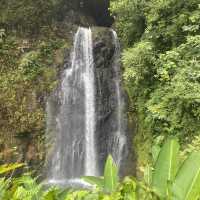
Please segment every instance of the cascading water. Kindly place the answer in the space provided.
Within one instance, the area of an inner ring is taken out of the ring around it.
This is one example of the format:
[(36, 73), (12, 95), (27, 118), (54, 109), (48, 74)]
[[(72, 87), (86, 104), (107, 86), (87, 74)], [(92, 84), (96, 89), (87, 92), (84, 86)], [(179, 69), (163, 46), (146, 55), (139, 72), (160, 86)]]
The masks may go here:
[(86, 111), (85, 118), (85, 148), (85, 175), (97, 175), (96, 151), (95, 148), (96, 144), (95, 143), (95, 124), (96, 120), (95, 115), (95, 86), (94, 73), (93, 52), (92, 37), (92, 33), (90, 29), (89, 30), (81, 28), (80, 27), (80, 31), (84, 32), (85, 38), (83, 41), (83, 53), (85, 50), (84, 59), (85, 60), (84, 64), (86, 68), (84, 75), (85, 97), (85, 113)]
[(124, 126), (125, 125), (123, 117), (123, 115), (122, 115), (124, 111), (123, 109), (124, 107), (124, 102), (122, 96), (120, 81), (121, 81), (121, 70), (120, 57), (121, 53), (120, 44), (118, 39), (117, 34), (113, 29), (112, 31), (113, 39), (115, 47), (115, 51), (113, 61), (113, 67), (115, 75), (115, 79), (114, 79), (116, 91), (116, 100), (117, 104), (116, 109), (117, 127), (116, 132), (113, 133), (111, 141), (111, 144), (113, 144), (111, 152), (115, 161), (119, 168), (121, 163), (123, 151), (126, 144), (126, 138)]
[[(101, 133), (105, 131), (103, 123), (100, 119), (100, 112), (105, 108), (97, 105), (104, 104), (103, 99), (109, 98), (111, 92), (104, 92), (105, 96), (97, 94), (100, 87), (104, 87), (105, 81), (97, 80), (98, 73), (94, 63), (93, 52), (93, 42), (91, 29), (86, 28), (79, 28), (74, 38), (74, 46), (71, 58), (71, 65), (65, 69), (62, 76), (60, 87), (52, 94), (47, 103), (47, 132), (50, 137), (52, 145), (49, 151), (48, 160), (48, 182), (55, 184), (65, 184), (71, 180), (76, 180), (84, 175), (91, 176), (101, 175), (102, 171), (100, 166), (105, 164), (101, 162), (105, 160), (110, 153), (120, 168), (123, 153), (126, 145), (125, 125), (122, 112), (123, 112), (124, 102), (122, 96), (120, 80), (120, 48), (116, 33), (112, 30), (112, 39), (115, 47), (115, 51), (112, 59), (113, 61), (110, 70), (114, 77), (111, 81), (106, 78), (106, 80), (112, 82), (113, 88), (114, 105), (113, 113), (110, 117), (111, 121), (115, 121), (115, 126), (106, 137), (103, 141), (97, 141), (99, 137), (102, 138)], [(99, 146), (101, 146), (101, 152), (99, 152)]]
[[(56, 114), (55, 119), (56, 128), (55, 144), (53, 148), (50, 164), (50, 171), (49, 175), (50, 182), (59, 182), (64, 179), (72, 179), (80, 177), (82, 175), (97, 175), (97, 170), (95, 144), (95, 89), (93, 60), (92, 43), (92, 34), (90, 29), (84, 28), (79, 28), (75, 36), (74, 43), (74, 48), (72, 53), (71, 66), (64, 71), (62, 82), (60, 89), (54, 94), (54, 98), (59, 100), (59, 110)], [(47, 110), (47, 116), (53, 115), (50, 111), (49, 101), (48, 103)]]

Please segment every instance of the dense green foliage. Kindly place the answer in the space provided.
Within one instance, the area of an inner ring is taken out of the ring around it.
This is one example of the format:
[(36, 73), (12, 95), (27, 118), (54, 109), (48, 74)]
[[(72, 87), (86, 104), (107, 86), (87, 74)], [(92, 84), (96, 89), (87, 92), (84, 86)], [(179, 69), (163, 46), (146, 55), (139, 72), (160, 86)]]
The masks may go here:
[(122, 60), (125, 68), (124, 75), (124, 82), (130, 97), (132, 104), (132, 110), (137, 117), (138, 130), (136, 136), (137, 144), (143, 143), (148, 144), (145, 141), (161, 135), (166, 136), (171, 135), (175, 135), (179, 137), (183, 143), (190, 142), (194, 137), (199, 135), (200, 114), (200, 78), (200, 27), (199, 23), (200, 19), (200, 2), (197, 0), (184, 1), (176, 0), (152, 0), (148, 1), (126, 0), (113, 0), (111, 6), (111, 11), (116, 17), (116, 26), (122, 41), (125, 45)]
[[(136, 116), (137, 131), (135, 139), (135, 147), (138, 158), (138, 168), (142, 173), (139, 180), (127, 177), (119, 183), (116, 167), (111, 157), (108, 158), (105, 168), (104, 177), (84, 177), (84, 179), (96, 187), (92, 190), (82, 190), (62, 189), (55, 187), (45, 190), (43, 184), (39, 184), (36, 178), (25, 175), (17, 178), (13, 178), (13, 170), (22, 166), (21, 164), (0, 166), (0, 174), (6, 174), (6, 178), (0, 178), (0, 199), (5, 200), (113, 200), (141, 200), (145, 199), (152, 200), (164, 199), (175, 200), (195, 200), (199, 199), (200, 164), (200, 80), (200, 0), (111, 0), (111, 11), (115, 19), (115, 26), (122, 42), (124, 49), (122, 59), (124, 70), (124, 84), (130, 98), (130, 114)], [(1, 150), (0, 157), (2, 161), (10, 160), (9, 149), (1, 148), (7, 137), (10, 141), (9, 133), (18, 137), (31, 133), (33, 135), (41, 135), (44, 130), (44, 108), (43, 101), (45, 97), (56, 85), (56, 79), (59, 69), (58, 65), (63, 63), (63, 57), (59, 58), (69, 39), (59, 37), (56, 30), (55, 20), (62, 19), (66, 10), (76, 5), (76, 1), (54, 0), (45, 1), (41, 0), (0, 0), (0, 122)], [(159, 145), (170, 135), (174, 135), (179, 138), (182, 151), (180, 155), (178, 141), (170, 138), (161, 149)], [(153, 142), (152, 153), (148, 154)]]
[[(46, 190), (43, 183), (37, 183), (37, 179), (33, 179), (29, 175), (25, 175), (18, 178), (12, 178), (11, 175), (9, 179), (1, 178), (0, 181), (0, 196), (2, 200), (70, 200), (85, 200), (89, 199), (94, 200), (156, 200), (166, 199), (173, 200), (197, 200), (200, 196), (200, 152), (194, 152), (186, 158), (182, 165), (180, 165), (179, 154), (179, 146), (177, 139), (171, 138), (166, 141), (162, 147), (159, 147), (158, 153), (154, 155), (155, 159), (155, 163), (149, 167), (148, 165), (146, 168), (146, 176), (140, 181), (126, 176), (122, 182), (118, 182), (118, 175), (116, 166), (111, 156), (109, 156), (106, 162), (104, 172), (104, 177), (83, 177), (83, 179), (94, 186), (90, 189), (85, 189), (79, 190), (67, 188), (68, 189), (61, 189), (57, 187), (51, 187)], [(13, 164), (15, 165), (3, 166), (0, 167), (3, 171), (1, 170), (0, 174), (13, 170), (21, 166), (21, 164)]]
[(63, 15), (66, 11), (72, 7), (72, 4), (76, 4), (76, 1), (74, 2), (62, 0), (47, 0), (49, 1), (40, 0), (34, 1), (36, 0), (22, 0), (18, 1), (12, 0), (0, 0), (0, 26), (6, 29), (17, 30), (22, 32), (23, 34), (28, 32), (31, 33), (37, 33), (40, 31), (41, 27), (50, 25), (54, 22), (59, 19), (63, 19)]
[(136, 184), (135, 183), (132, 179), (128, 178), (126, 178), (120, 186), (119, 186), (117, 191), (112, 193), (113, 194), (106, 194), (99, 191), (97, 190), (99, 189), (93, 190), (85, 190), (61, 189), (57, 187), (52, 187), (45, 191), (42, 184), (38, 184), (36, 179), (34, 179), (29, 176), (26, 175), (19, 178), (10, 180), (2, 179), (0, 181), (0, 196), (2, 200), (87, 200), (85, 199), (92, 200), (118, 200), (122, 199), (133, 200), (135, 199), (133, 195), (135, 195)]
[[(11, 173), (10, 178), (0, 178), (0, 196), (1, 200), (84, 200), (88, 199), (95, 200), (118, 200), (122, 199), (133, 200), (135, 199), (136, 185), (135, 181), (133, 179), (126, 177), (122, 183), (117, 182), (116, 188), (108, 193), (105, 191), (99, 190), (100, 188), (87, 189), (83, 189), (77, 190), (68, 188), (66, 189), (62, 189), (58, 187), (51, 187), (47, 188), (44, 183), (38, 183), (37, 179), (30, 176), (30, 174), (25, 174), (17, 178), (12, 178), (13, 170), (14, 170), (22, 166), (21, 164), (15, 164), (7, 166), (0, 166), (1, 169), (3, 169), (3, 173), (10, 171)], [(113, 167), (116, 169), (115, 164), (109, 158), (107, 165), (111, 170), (108, 171), (105, 169), (107, 172), (107, 176), (109, 176), (106, 181), (112, 182), (112, 174), (108, 173), (111, 172)], [(105, 188), (110, 190), (110, 185)], [(96, 177), (93, 177), (93, 181), (96, 178)]]
[(180, 159), (179, 148), (179, 144), (175, 138), (171, 138), (166, 141), (161, 149), (159, 149), (159, 153), (155, 156), (156, 158), (152, 168), (146, 168), (146, 171), (149, 171), (149, 173), (145, 173), (150, 177), (146, 178), (151, 181), (145, 183), (151, 188), (152, 196), (157, 195), (161, 199), (183, 200), (190, 199), (192, 200), (199, 199), (200, 193), (199, 179), (200, 173), (200, 152), (194, 152), (189, 155), (184, 161)]
[(0, 69), (1, 73), (0, 80), (0, 90), (1, 94), (0, 99), (0, 119), (1, 128), (0, 132), (5, 134), (5, 133), (10, 131), (13, 133), (22, 133), (28, 130), (40, 130), (43, 125), (43, 108), (37, 105), (37, 101), (38, 96), (44, 95), (54, 87), (56, 78), (56, 73), (55, 68), (51, 67), (53, 64), (53, 53), (64, 44), (61, 40), (51, 40), (45, 41), (45, 39), (38, 42), (34, 42), (28, 39), (24, 39), (8, 36), (5, 35), (3, 39), (0, 43)]
[[(56, 30), (51, 30), (48, 28), (43, 28), (43, 34), (34, 36), (19, 35), (2, 28), (0, 32), (0, 95), (0, 157), (1, 163), (6, 163), (12, 160), (15, 161), (33, 160), (33, 156), (37, 160), (43, 160), (43, 151), (38, 150), (43, 148), (42, 143), (43, 134), (45, 129), (45, 99), (48, 95), (57, 85), (57, 76), (64, 60), (64, 50), (69, 48), (70, 40), (65, 34), (61, 37), (57, 36)], [(24, 138), (32, 138), (31, 145), (29, 140), (27, 143)], [(23, 138), (20, 141), (19, 138)]]

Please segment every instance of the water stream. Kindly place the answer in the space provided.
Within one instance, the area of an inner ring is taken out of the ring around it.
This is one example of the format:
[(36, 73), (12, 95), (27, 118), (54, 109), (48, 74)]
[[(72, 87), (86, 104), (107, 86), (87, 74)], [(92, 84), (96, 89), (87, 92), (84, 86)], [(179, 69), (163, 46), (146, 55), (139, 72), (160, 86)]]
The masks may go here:
[[(95, 176), (100, 175), (99, 164), (99, 156), (97, 150), (98, 143), (96, 135), (97, 134), (96, 125), (97, 116), (96, 107), (96, 83), (93, 53), (93, 41), (91, 29), (80, 27), (76, 33), (74, 39), (74, 46), (71, 55), (71, 65), (65, 69), (61, 78), (61, 85), (52, 95), (47, 103), (47, 134), (51, 136), (51, 147), (48, 154), (48, 183), (59, 184), (78, 182), (80, 183), (79, 178), (84, 175)], [(112, 31), (113, 39), (115, 47), (115, 52), (113, 58), (114, 81), (116, 97), (116, 117), (117, 129), (106, 139), (110, 141), (111, 146), (106, 147), (105, 152), (111, 153), (119, 168), (123, 152), (123, 149), (126, 143), (126, 138), (124, 132), (122, 113), (123, 102), (122, 97), (120, 79), (121, 78), (119, 61), (120, 57), (120, 47), (116, 32)]]

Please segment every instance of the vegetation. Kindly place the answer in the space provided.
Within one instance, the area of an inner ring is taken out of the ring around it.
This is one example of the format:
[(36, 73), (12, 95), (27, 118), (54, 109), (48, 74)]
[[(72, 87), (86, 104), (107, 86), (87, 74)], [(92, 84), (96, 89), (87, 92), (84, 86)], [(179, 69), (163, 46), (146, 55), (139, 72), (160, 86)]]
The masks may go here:
[(116, 190), (118, 183), (119, 178), (118, 175), (118, 171), (117, 167), (114, 162), (111, 156), (109, 156), (106, 162), (104, 172), (104, 177), (82, 177), (84, 178), (82, 179), (91, 184), (97, 185), (100, 190), (106, 192), (110, 193)]
[[(197, 200), (200, 196), (200, 152), (193, 152), (184, 160), (180, 164), (179, 157), (179, 144), (176, 138), (170, 138), (163, 144), (162, 148), (158, 147), (158, 152), (154, 155), (155, 161), (151, 166), (146, 166), (146, 176), (141, 180), (136, 180), (135, 178), (125, 177), (123, 181), (119, 183), (117, 168), (111, 156), (107, 159), (104, 171), (104, 177), (83, 177), (83, 180), (95, 186), (90, 189), (74, 190), (76, 189), (60, 189), (57, 187), (52, 187), (45, 190), (42, 183), (38, 184), (36, 179), (28, 175), (25, 175), (18, 178), (14, 178), (10, 177), (9, 179), (1, 178), (0, 181), (0, 195), (2, 200), (50, 200), (83, 200), (87, 199), (98, 200), (138, 200), (136, 199), (145, 200), (145, 199), (152, 200), (159, 200), (163, 199), (176, 200)], [(15, 165), (1, 166), (1, 173), (4, 173), (13, 170), (22, 166), (21, 164), (13, 164)]]
[[(6, 163), (12, 160), (15, 161), (33, 160), (31, 157), (38, 157), (34, 160), (42, 161), (44, 152), (37, 152), (41, 145), (44, 131), (45, 129), (45, 107), (44, 103), (47, 96), (57, 85), (57, 76), (64, 61), (64, 50), (69, 49), (69, 37), (65, 35), (62, 37), (57, 36), (56, 29), (52, 30), (43, 28), (43, 34), (35, 36), (20, 36), (4, 29), (0, 29), (0, 70), (1, 74), (0, 79), (0, 146), (0, 155), (1, 163)], [(31, 141), (36, 144), (30, 144), (28, 138), (33, 140)], [(22, 154), (27, 153), (28, 159)], [(31, 145), (30, 150), (23, 148), (28, 148)], [(34, 145), (36, 150), (32, 150)]]
[[(120, 37), (123, 48), (122, 60), (124, 69), (123, 77), (125, 87), (129, 96), (130, 102), (129, 114), (135, 117), (137, 128), (134, 140), (134, 146), (138, 160), (137, 166), (138, 178), (126, 177), (120, 181), (117, 168), (110, 155), (105, 166), (104, 177), (82, 177), (95, 187), (91, 190), (61, 189), (57, 187), (45, 189), (44, 185), (31, 175), (13, 176), (18, 168), (22, 168), (23, 164), (4, 165), (0, 166), (0, 199), (5, 200), (119, 200), (199, 200), (200, 194), (200, 105), (200, 0), (111, 0), (110, 10), (115, 19), (115, 27)], [(63, 18), (66, 10), (76, 5), (78, 1), (52, 0), (45, 1), (39, 0), (0, 0), (0, 133), (0, 157), (2, 164), (11, 159), (9, 151), (16, 151), (15, 147), (8, 150), (6, 144), (10, 143), (13, 138), (27, 137), (27, 135), (42, 137), (44, 130), (44, 122), (45, 116), (43, 103), (46, 95), (57, 85), (56, 77), (59, 72), (59, 64), (63, 63), (62, 50), (68, 46), (70, 37), (60, 36), (57, 29), (58, 21)], [(69, 31), (73, 27), (68, 27)], [(149, 149), (153, 150), (149, 154)]]
[[(24, 35), (25, 34), (34, 34), (41, 33), (42, 31), (41, 27), (47, 26), (51, 26), (57, 20), (63, 19), (63, 13), (65, 12), (73, 6), (73, 2), (61, 0), (51, 0), (47, 1), (39, 0), (36, 1), (32, 0), (23, 0), (19, 1), (11, 0), (1, 0), (0, 3), (1, 4), (0, 9), (0, 26), (7, 30), (17, 31)], [(75, 0), (74, 5), (76, 2)]]
[[(35, 44), (28, 40), (23, 40), (16, 38), (12, 38), (9, 36), (5, 36), (3, 40), (0, 44), (1, 48), (0, 52), (1, 58), (0, 62), (1, 64), (0, 90), (1, 92), (0, 103), (1, 132), (5, 133), (10, 131), (18, 133), (26, 132), (26, 130), (32, 130), (33, 128), (37, 130), (41, 129), (42, 123), (42, 116), (43, 118), (42, 108), (36, 105), (37, 98), (43, 91), (43, 95), (47, 92), (54, 86), (56, 72), (54, 67), (50, 68), (53, 62), (53, 57), (52, 53), (61, 46), (60, 41), (55, 41), (51, 40), (47, 42), (46, 41), (42, 41), (37, 44)], [(31, 101), (34, 105), (31, 108), (30, 105)], [(39, 83), (39, 85), (34, 83)]]
[(152, 0), (148, 1), (126, 0), (112, 0), (111, 6), (111, 10), (116, 19), (116, 26), (124, 46), (124, 50), (122, 58), (124, 66), (124, 83), (132, 103), (130, 110), (136, 117), (138, 126), (135, 141), (137, 147), (139, 165), (147, 161), (148, 157), (144, 160), (144, 155), (148, 155), (148, 149), (156, 137), (174, 135), (180, 139), (182, 147), (191, 142), (195, 137), (199, 137), (199, 123), (200, 125), (199, 106), (200, 82), (199, 83), (200, 65), (199, 61), (200, 51), (200, 29), (199, 25), (200, 15), (200, 2), (196, 0), (185, 1), (175, 0)]

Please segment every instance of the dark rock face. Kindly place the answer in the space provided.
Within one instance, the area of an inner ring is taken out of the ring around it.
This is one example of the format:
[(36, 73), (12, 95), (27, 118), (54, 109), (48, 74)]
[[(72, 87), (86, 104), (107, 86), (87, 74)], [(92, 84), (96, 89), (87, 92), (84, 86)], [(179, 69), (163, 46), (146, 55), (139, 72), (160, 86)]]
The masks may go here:
[[(112, 149), (107, 147), (112, 146), (112, 140), (113, 134), (116, 134), (117, 128), (117, 112), (116, 89), (115, 79), (116, 79), (115, 71), (113, 66), (113, 62), (115, 51), (115, 44), (113, 40), (113, 34), (111, 30), (107, 28), (93, 28), (93, 44), (94, 62), (96, 82), (96, 115), (98, 116), (97, 121), (97, 126), (96, 128), (97, 134), (99, 162), (100, 172), (102, 173), (103, 171), (105, 160)], [(123, 106), (122, 121), (123, 126), (122, 128), (126, 136), (127, 141), (124, 148), (123, 148), (121, 164), (120, 165), (120, 175), (123, 176), (127, 175), (134, 174), (134, 154), (132, 148), (133, 128), (129, 125), (127, 113), (127, 104), (128, 104), (125, 93), (122, 88), (122, 96), (124, 104)]]
[[(40, 143), (41, 139), (41, 138), (38, 134), (37, 136), (32, 133), (27, 132), (22, 136), (11, 135), (1, 136), (2, 141), (4, 142), (0, 144), (0, 164), (5, 164), (18, 162), (21, 163), (25, 163), (33, 169), (37, 171), (38, 172), (40, 172), (41, 168), (43, 165), (43, 156), (44, 148), (42, 144)], [(16, 170), (15, 174), (23, 172), (24, 172), (28, 169), (23, 168), (22, 169)]]

